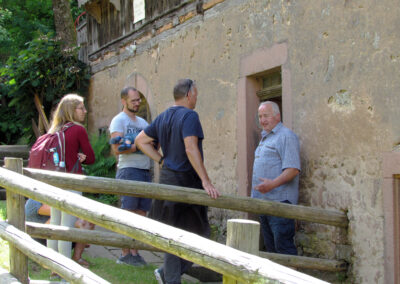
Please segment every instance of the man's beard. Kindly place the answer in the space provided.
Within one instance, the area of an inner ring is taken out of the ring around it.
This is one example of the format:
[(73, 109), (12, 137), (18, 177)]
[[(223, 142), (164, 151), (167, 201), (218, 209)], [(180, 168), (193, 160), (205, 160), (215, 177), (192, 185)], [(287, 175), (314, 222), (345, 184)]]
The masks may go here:
[(127, 110), (130, 112), (135, 114), (136, 113), (140, 110), (139, 109), (138, 107), (136, 110), (132, 108), (127, 107)]

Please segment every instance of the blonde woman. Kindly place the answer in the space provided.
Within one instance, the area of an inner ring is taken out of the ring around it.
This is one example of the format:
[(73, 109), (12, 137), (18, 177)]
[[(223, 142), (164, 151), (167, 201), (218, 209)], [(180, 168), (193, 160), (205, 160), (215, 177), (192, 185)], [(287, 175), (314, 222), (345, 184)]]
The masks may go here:
[[(89, 142), (88, 135), (83, 125), (87, 112), (84, 105), (84, 98), (75, 94), (66, 94), (61, 100), (57, 106), (48, 133), (54, 133), (62, 129), (65, 124), (72, 123), (65, 131), (65, 162), (66, 172), (70, 172), (82, 174), (82, 170), (81, 163), (90, 164), (94, 163), (95, 159), (94, 152)], [(73, 227), (78, 218), (51, 207), (51, 215), (50, 224)], [(72, 243), (67, 241), (48, 240), (47, 246), (71, 259)], [(72, 258), (83, 266), (88, 267), (89, 263), (82, 259), (81, 256), (86, 244), (77, 243), (74, 250), (74, 254)], [(82, 194), (81, 192), (71, 191), (77, 194)]]

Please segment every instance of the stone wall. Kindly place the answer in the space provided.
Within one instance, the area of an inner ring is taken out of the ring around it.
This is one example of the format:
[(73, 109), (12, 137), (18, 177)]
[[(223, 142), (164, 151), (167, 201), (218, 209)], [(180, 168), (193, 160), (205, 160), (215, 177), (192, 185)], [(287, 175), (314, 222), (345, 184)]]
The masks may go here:
[[(197, 15), (140, 43), (135, 54), (122, 50), (91, 63), (95, 72), (92, 79), (89, 102), (90, 131), (109, 124), (112, 117), (120, 111), (119, 91), (124, 85), (133, 84), (147, 97), (153, 118), (172, 104), (172, 88), (177, 79), (187, 77), (196, 79), (199, 91), (198, 104), (196, 108), (202, 122), (205, 135), (204, 145), (205, 163), (211, 178), (223, 194), (237, 194), (244, 191), (238, 187), (238, 174), (244, 169), (238, 161), (240, 115), (244, 106), (238, 103), (238, 84), (241, 59), (261, 49), (268, 49), (283, 43), (287, 49), (287, 59), (282, 66), (290, 72), (290, 89), (282, 94), (290, 97), (291, 104), (282, 111), (291, 115), (289, 126), (298, 134), (301, 142), (302, 171), (301, 176), (300, 203), (304, 205), (347, 211), (350, 222), (348, 230), (340, 230), (331, 227), (300, 222), (296, 239), (302, 254), (316, 257), (347, 259), (352, 264), (348, 275), (353, 283), (386, 283), (384, 277), (384, 224), (382, 196), (382, 168), (381, 153), (392, 149), (400, 140), (400, 127), (398, 113), (400, 83), (398, 79), (400, 58), (399, 45), (400, 8), (395, 1), (289, 1), (248, 1), (218, 1), (202, 15)], [(212, 220), (217, 223), (241, 214), (213, 209)]]

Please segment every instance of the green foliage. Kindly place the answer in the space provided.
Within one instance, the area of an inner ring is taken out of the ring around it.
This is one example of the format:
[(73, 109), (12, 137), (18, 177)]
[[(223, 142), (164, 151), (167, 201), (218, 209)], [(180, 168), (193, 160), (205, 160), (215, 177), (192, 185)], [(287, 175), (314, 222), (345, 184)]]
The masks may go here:
[(6, 201), (5, 200), (3, 201), (4, 200), (0, 201), (0, 220), (3, 221), (7, 219)]
[(351, 283), (346, 281), (347, 279), (348, 281), (347, 273), (343, 272), (337, 272), (336, 275), (337, 281), (340, 283)]
[[(90, 176), (95, 176), (113, 178), (115, 177), (116, 170), (115, 169), (116, 165), (116, 161), (115, 157), (111, 153), (111, 148), (108, 142), (108, 135), (104, 133), (100, 135), (90, 135), (90, 142), (95, 154), (95, 163), (91, 165), (83, 165), (86, 174)], [(118, 201), (118, 195), (100, 194), (85, 194), (86, 197), (93, 199), (100, 202), (112, 205), (117, 205)]]
[[(47, 34), (51, 32), (55, 33), (54, 18), (52, 7), (52, 0), (0, 0), (0, 63), (4, 64), (9, 56), (17, 56), (20, 50), (25, 49), (25, 44), (30, 41), (38, 37), (42, 34)], [(70, 0), (71, 13), (74, 20), (84, 11), (83, 6), (78, 8), (78, 1), (74, 0)]]
[(62, 51), (59, 42), (51, 38), (51, 34), (46, 36), (42, 36), (27, 43), (26, 49), (21, 51), (17, 56), (12, 56), (7, 60), (7, 64), (0, 69), (0, 96), (1, 102), (0, 115), (2, 119), (0, 126), (0, 141), (7, 144), (15, 144), (20, 137), (24, 136), (28, 138), (34, 137), (31, 125), (31, 119), (36, 118), (37, 113), (33, 103), (33, 97), (36, 92), (42, 100), (45, 112), (49, 114), (52, 109), (59, 101), (62, 96), (68, 93), (77, 93), (86, 97), (90, 76), (89, 67), (77, 58), (78, 48), (66, 51)]
[(108, 194), (92, 194), (88, 193), (83, 195), (86, 197), (92, 199), (98, 202), (99, 202), (113, 206), (117, 206), (118, 204), (119, 199), (118, 195)]
[[(54, 23), (52, 7), (52, 0), (0, 0), (0, 27), (0, 39), (0, 62), (4, 63), (10, 55), (17, 55), (20, 50), (24, 49), (25, 43), (30, 41), (37, 37), (40, 34), (46, 34), (54, 30)], [(2, 29), (4, 33), (1, 32)]]
[(9, 32), (5, 27), (6, 23), (9, 22), (12, 16), (12, 13), (8, 10), (0, 7), (0, 43), (5, 44), (10, 41), (11, 37)]
[[(0, 144), (11, 144), (7, 142), (12, 141), (13, 144), (19, 144), (19, 139), (22, 134), (27, 129), (24, 129), (23, 115), (20, 110), (13, 108), (2, 107), (0, 109), (0, 114), (1, 118), (0, 125)], [(27, 135), (27, 137), (30, 141), (31, 135)]]
[(108, 135), (104, 133), (100, 135), (90, 135), (90, 143), (94, 151), (95, 155), (95, 163), (91, 165), (84, 165), (85, 173), (90, 176), (108, 177), (113, 178), (115, 177), (115, 171), (116, 161), (115, 157), (111, 153), (111, 148), (108, 142)]
[(78, 1), (74, 0), (70, 0), (70, 5), (72, 17), (74, 20), (75, 21), (85, 10), (83, 5), (80, 7), (78, 7)]
[[(85, 96), (90, 76), (88, 67), (77, 59), (77, 49), (66, 52), (61, 52), (60, 44), (52, 39), (55, 33), (54, 18), (52, 4), (52, 0), (0, 0), (0, 115), (1, 119), (0, 126), (0, 144), (17, 144), (19, 140), (33, 142), (34, 138), (31, 126), (31, 119), (37, 119), (37, 114), (33, 102), (33, 94), (37, 93), (43, 101), (45, 112), (49, 116), (51, 109), (59, 100), (62, 95), (73, 92)], [(70, 0), (71, 10), (74, 20), (83, 11), (75, 0)]]

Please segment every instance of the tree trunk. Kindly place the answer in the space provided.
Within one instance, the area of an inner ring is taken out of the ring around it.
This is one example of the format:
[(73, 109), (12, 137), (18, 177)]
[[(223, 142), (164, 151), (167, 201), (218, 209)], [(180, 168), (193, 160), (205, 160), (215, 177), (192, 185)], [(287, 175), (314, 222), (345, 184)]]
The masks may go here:
[(76, 32), (74, 27), (74, 23), (72, 17), (69, 0), (52, 0), (53, 5), (54, 19), (55, 26), (57, 35), (57, 37), (61, 40), (63, 49), (72, 47), (76, 45)]

